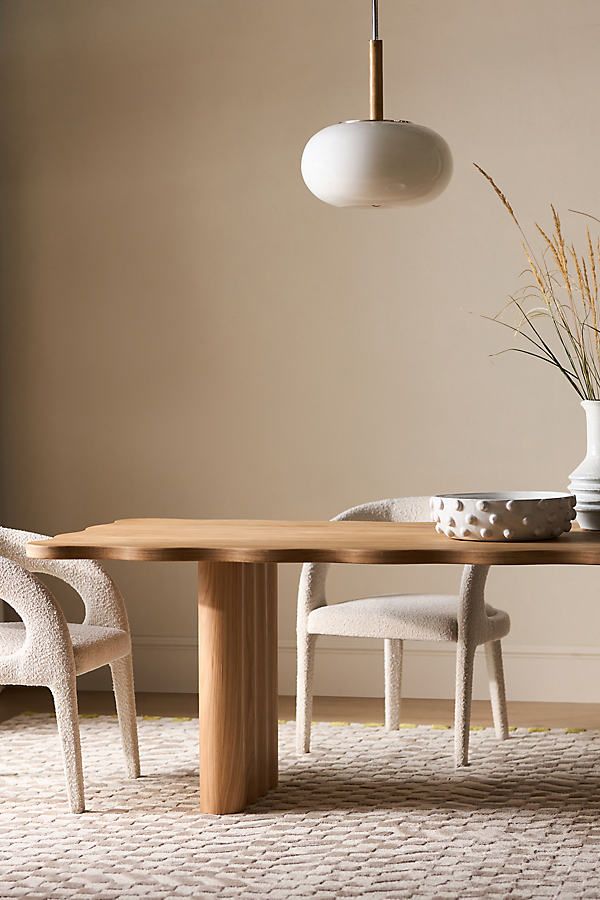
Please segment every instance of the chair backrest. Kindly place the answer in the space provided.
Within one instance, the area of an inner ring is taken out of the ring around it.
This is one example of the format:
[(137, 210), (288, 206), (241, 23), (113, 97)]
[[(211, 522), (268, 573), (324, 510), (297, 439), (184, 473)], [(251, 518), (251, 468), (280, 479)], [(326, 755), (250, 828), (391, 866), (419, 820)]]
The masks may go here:
[(26, 553), (27, 542), (48, 539), (46, 535), (3, 527), (0, 527), (0, 556), (15, 562), (30, 573), (47, 574), (66, 582), (79, 594), (83, 601), (86, 609), (85, 624), (113, 627), (129, 630), (127, 615), (123, 599), (116, 585), (98, 562), (84, 559), (66, 560), (38, 559), (29, 558)]
[(429, 497), (416, 496), (410, 497), (393, 498), (374, 501), (350, 508), (336, 516), (332, 521), (377, 521), (400, 522), (427, 522), (432, 520)]
[(48, 536), (41, 534), (3, 527), (0, 527), (0, 556), (7, 558), (17, 563), (28, 571), (32, 572), (36, 571), (34, 564), (38, 561), (26, 557), (26, 546), (29, 541), (42, 540), (48, 539)]
[[(333, 521), (373, 521), (396, 522), (423, 522), (432, 521), (429, 497), (417, 496), (411, 497), (392, 498), (374, 501), (350, 508), (334, 517)], [(327, 604), (325, 587), (329, 563), (305, 563), (302, 567), (299, 584), (297, 618), (298, 630), (304, 629), (309, 612)]]

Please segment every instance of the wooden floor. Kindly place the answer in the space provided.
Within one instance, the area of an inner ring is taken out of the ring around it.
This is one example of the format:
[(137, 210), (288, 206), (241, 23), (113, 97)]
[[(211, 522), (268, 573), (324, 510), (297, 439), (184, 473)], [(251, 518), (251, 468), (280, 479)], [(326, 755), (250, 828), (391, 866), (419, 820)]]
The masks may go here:
[[(600, 705), (532, 702), (511, 702), (509, 706), (509, 723), (514, 726), (600, 728)], [(383, 699), (316, 697), (314, 703), (314, 716), (316, 720), (329, 721), (383, 722)], [(198, 716), (198, 700), (195, 694), (140, 693), (136, 696), (139, 715)], [(51, 695), (47, 689), (9, 687), (0, 693), (0, 722), (24, 711), (52, 711)], [(404, 699), (402, 703), (402, 722), (418, 724), (451, 724), (453, 717), (453, 700), (437, 700)], [(78, 696), (81, 713), (114, 713), (114, 701), (111, 693), (82, 691)], [(474, 725), (491, 725), (490, 707), (488, 701), (474, 701), (472, 719)], [(279, 718), (284, 719), (294, 718), (295, 698), (283, 695), (279, 700)]]

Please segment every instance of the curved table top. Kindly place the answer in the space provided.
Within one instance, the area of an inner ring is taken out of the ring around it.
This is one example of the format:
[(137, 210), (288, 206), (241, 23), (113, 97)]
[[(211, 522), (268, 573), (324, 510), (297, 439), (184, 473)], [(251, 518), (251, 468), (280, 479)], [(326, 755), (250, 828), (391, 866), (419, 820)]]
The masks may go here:
[(584, 532), (575, 527), (572, 532), (554, 540), (533, 542), (481, 542), (450, 539), (436, 533), (433, 523), (413, 523), (245, 520), (125, 519), (109, 524), (91, 526), (80, 532), (59, 535), (48, 540), (31, 542), (27, 546), (28, 557), (50, 559), (81, 558), (145, 561), (211, 561), (260, 563), (269, 562), (329, 562), (371, 564), (448, 564), (515, 565), (548, 564), (600, 565), (600, 533)]

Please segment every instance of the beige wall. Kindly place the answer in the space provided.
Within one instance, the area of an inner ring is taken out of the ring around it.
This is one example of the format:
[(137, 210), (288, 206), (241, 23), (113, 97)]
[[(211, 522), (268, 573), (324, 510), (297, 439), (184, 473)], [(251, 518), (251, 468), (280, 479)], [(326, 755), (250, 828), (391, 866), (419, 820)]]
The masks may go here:
[[(337, 211), (316, 201), (299, 176), (299, 156), (306, 138), (325, 124), (367, 113), (368, 0), (4, 0), (3, 10), (2, 323), (2, 398), (0, 496), (3, 523), (52, 533), (125, 516), (328, 517), (346, 506), (379, 496), (509, 487), (561, 489), (584, 451), (583, 413), (559, 377), (518, 356), (489, 359), (506, 337), (478, 315), (497, 312), (522, 266), (515, 233), (471, 163), (475, 159), (496, 175), (526, 219), (545, 216), (547, 202), (599, 212), (597, 84), (600, 8), (596, 0), (383, 0), (381, 16), (386, 45), (387, 113), (429, 124), (445, 136), (453, 150), (456, 174), (448, 191), (432, 205), (405, 211)], [(599, 699), (600, 582), (593, 570), (495, 571), (489, 596), (512, 613), (508, 667), (515, 696)], [(139, 686), (193, 686), (194, 566), (119, 564), (113, 567), (125, 591), (138, 644)], [(323, 656), (320, 691), (379, 691), (379, 655), (354, 652), (346, 644)], [(454, 586), (458, 572), (440, 570), (346, 570), (336, 576), (337, 591)], [(451, 656), (427, 651), (410, 655), (409, 693), (442, 695), (451, 693)], [(290, 690), (296, 569), (288, 566), (281, 577), (282, 689)]]

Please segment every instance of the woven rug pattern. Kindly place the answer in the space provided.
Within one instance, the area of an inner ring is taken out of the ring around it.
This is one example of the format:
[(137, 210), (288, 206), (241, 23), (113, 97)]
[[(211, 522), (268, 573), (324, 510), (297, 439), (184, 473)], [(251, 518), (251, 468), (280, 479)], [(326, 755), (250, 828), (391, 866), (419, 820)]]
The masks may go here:
[(600, 732), (515, 731), (501, 744), (488, 729), (472, 733), (472, 766), (457, 773), (452, 766), (452, 731), (427, 727), (405, 727), (391, 734), (379, 727), (321, 723), (314, 726), (313, 753), (298, 760), (294, 753), (294, 722), (280, 725), (281, 786), (243, 814), (221, 817), (202, 816), (197, 809), (197, 720), (140, 718), (143, 777), (135, 782), (125, 778), (115, 717), (81, 718), (88, 812), (78, 817), (67, 813), (55, 720), (45, 715), (19, 716), (0, 724), (0, 897), (120, 900), (125, 897), (319, 898), (372, 897), (387, 898), (552, 897), (600, 897)]

